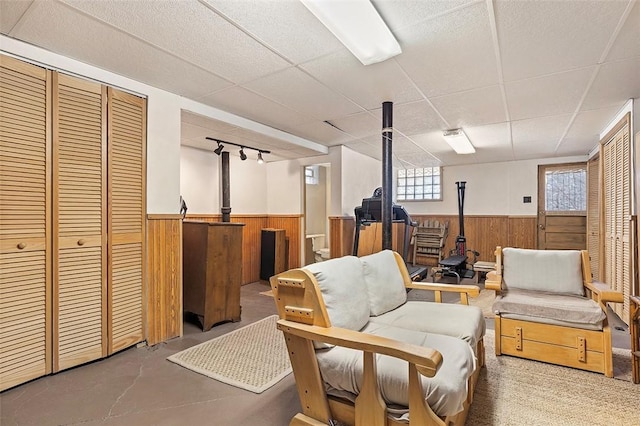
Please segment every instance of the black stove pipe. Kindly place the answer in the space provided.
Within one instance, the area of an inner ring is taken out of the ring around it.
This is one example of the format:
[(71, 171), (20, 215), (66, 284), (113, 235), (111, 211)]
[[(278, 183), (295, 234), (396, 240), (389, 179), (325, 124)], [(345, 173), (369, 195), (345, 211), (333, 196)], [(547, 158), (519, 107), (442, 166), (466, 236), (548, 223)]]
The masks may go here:
[(392, 249), (392, 222), (393, 218), (392, 203), (392, 196), (393, 192), (392, 183), (392, 175), (393, 171), (392, 164), (392, 127), (393, 103), (388, 101), (383, 103), (382, 108), (382, 249)]

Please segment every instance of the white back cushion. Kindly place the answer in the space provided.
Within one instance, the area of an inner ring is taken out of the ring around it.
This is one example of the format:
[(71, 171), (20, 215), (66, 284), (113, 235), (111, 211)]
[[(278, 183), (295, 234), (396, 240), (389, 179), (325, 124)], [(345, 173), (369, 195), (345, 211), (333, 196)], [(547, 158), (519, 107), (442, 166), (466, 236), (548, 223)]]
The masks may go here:
[(366, 286), (363, 275), (362, 265), (359, 259), (353, 256), (347, 256), (309, 265), (304, 268), (313, 273), (319, 285), (332, 326), (335, 326), (359, 331), (367, 324), (369, 317), (369, 304)]
[(504, 248), (503, 253), (504, 265), (503, 276), (504, 284), (507, 289), (517, 289), (552, 292), (562, 294), (570, 294), (584, 296), (583, 282), (581, 264), (581, 252), (576, 250), (534, 250), (511, 248)]
[(407, 299), (407, 295), (404, 281), (399, 269), (392, 250), (385, 250), (380, 252), (359, 258), (363, 265), (364, 274), (370, 309), (370, 316), (377, 316), (394, 309), (405, 303)]

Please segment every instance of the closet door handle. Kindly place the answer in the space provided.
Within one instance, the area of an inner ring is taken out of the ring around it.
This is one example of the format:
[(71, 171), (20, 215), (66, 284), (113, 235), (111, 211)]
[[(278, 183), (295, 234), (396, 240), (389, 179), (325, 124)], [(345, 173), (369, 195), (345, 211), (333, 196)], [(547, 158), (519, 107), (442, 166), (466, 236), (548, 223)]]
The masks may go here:
[(23, 242), (21, 242), (17, 244), (17, 248), (20, 250), (24, 250), (22, 249), (26, 248), (27, 244)]
[(77, 245), (80, 246), (84, 245), (85, 244), (85, 240), (84, 239), (80, 239), (77, 241)]

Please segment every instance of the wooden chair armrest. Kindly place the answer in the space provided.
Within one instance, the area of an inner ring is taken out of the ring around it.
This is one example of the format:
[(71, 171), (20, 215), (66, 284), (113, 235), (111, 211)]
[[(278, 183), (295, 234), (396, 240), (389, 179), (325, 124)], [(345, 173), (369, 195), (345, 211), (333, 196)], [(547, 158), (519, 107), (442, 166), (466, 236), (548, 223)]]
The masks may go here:
[(602, 303), (610, 302), (617, 303), (624, 303), (624, 296), (622, 292), (611, 290), (609, 286), (605, 283), (594, 281), (592, 282), (584, 282), (584, 286), (589, 290), (596, 294), (599, 299)]
[(499, 292), (501, 291), (502, 280), (502, 276), (498, 275), (496, 271), (491, 271), (487, 273), (485, 281), (485, 289), (492, 290)]
[(477, 297), (480, 291), (479, 287), (472, 285), (458, 285), (434, 283), (412, 282), (405, 284), (406, 288), (413, 289), (433, 291), (434, 293), (436, 303), (442, 303), (442, 292), (457, 293), (460, 295), (461, 304), (469, 305), (468, 296)]
[(281, 319), (277, 321), (279, 330), (307, 339), (353, 349), (390, 356), (401, 359), (416, 365), (421, 374), (427, 377), (434, 377), (442, 362), (442, 354), (431, 348), (414, 345), (383, 337), (337, 327), (323, 327), (303, 324)]

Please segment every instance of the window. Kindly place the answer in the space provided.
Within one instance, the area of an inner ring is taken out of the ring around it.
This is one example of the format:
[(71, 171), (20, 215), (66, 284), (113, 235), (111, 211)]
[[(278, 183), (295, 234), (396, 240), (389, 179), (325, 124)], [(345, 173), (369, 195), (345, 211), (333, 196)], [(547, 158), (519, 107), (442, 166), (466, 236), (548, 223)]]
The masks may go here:
[(318, 183), (318, 174), (319, 170), (317, 165), (313, 165), (315, 166), (306, 166), (305, 169), (305, 183), (309, 185), (317, 185)]
[(586, 193), (586, 165), (567, 168), (545, 170), (545, 210), (548, 212), (586, 212), (586, 204), (587, 200)]
[(398, 170), (397, 181), (397, 200), (441, 200), (441, 167), (424, 167), (426, 168), (406, 169), (402, 169)]

